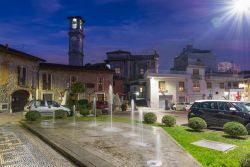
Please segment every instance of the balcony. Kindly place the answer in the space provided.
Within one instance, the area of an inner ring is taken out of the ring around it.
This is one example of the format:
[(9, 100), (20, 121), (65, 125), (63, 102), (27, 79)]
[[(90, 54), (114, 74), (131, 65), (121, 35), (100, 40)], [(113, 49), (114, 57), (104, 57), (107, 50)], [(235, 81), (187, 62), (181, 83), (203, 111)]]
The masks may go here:
[(202, 76), (200, 75), (196, 75), (198, 74), (194, 75), (191, 75), (191, 79), (196, 80), (202, 80)]

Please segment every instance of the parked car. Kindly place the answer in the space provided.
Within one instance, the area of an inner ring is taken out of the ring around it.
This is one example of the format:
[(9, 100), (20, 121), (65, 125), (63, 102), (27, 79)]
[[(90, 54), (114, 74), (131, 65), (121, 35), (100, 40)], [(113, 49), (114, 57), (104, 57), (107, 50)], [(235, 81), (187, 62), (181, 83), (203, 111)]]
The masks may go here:
[(29, 102), (24, 108), (25, 113), (30, 111), (34, 111), (35, 110), (40, 112), (42, 114), (40, 115), (47, 116), (51, 116), (55, 110), (64, 110), (68, 116), (71, 115), (72, 111), (68, 108), (64, 106), (61, 105), (55, 101), (38, 100), (33, 100)]
[(246, 107), (250, 110), (250, 102), (242, 102)]
[(243, 102), (230, 101), (224, 100), (200, 100), (202, 101), (197, 101), (193, 104), (189, 110), (188, 117), (188, 119), (192, 117), (199, 117), (205, 120), (208, 126), (220, 127), (220, 128), (224, 126), (225, 123), (234, 121), (237, 122), (241, 123), (246, 126), (247, 129), (250, 134), (250, 111)]
[(192, 102), (188, 104), (186, 104), (185, 109), (185, 111), (189, 111), (189, 110), (193, 104), (193, 102)]
[(97, 101), (96, 104), (96, 108), (102, 110), (103, 115), (104, 114), (108, 114), (109, 106), (108, 107), (108, 102), (106, 101)]
[(172, 106), (172, 109), (178, 111), (187, 111), (186, 108), (190, 108), (191, 106), (191, 104), (187, 102), (179, 102), (181, 103), (177, 103)]

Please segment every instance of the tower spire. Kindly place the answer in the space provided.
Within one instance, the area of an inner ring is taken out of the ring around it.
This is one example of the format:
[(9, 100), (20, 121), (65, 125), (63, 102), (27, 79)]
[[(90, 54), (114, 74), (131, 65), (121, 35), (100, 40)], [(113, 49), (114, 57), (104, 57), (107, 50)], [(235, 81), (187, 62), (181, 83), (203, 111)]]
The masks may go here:
[(84, 36), (83, 27), (84, 21), (81, 16), (70, 16), (69, 18), (68, 16), (69, 22), (69, 30), (68, 34), (69, 38), (69, 49), (68, 53), (69, 59), (69, 65), (78, 66), (83, 66), (83, 56), (84, 58), (83, 49), (83, 44)]

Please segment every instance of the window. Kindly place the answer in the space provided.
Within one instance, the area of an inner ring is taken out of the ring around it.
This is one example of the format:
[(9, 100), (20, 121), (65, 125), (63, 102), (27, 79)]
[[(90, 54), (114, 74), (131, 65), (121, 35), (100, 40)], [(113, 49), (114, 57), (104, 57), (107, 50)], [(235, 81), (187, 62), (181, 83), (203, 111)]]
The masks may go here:
[(85, 84), (86, 88), (94, 88), (95, 86), (95, 84), (93, 83), (87, 83)]
[(35, 107), (46, 107), (46, 105), (45, 101), (36, 101), (35, 103)]
[(144, 75), (144, 69), (142, 67), (140, 70), (140, 75)]
[(115, 68), (115, 73), (119, 75), (120, 73), (121, 75), (121, 69), (119, 68)]
[(60, 107), (60, 104), (54, 101), (47, 101), (48, 106), (55, 107)]
[(72, 29), (76, 29), (77, 27), (77, 20), (78, 19), (74, 18), (72, 20)]
[(193, 69), (193, 75), (199, 75), (199, 69)]
[[(103, 103), (105, 99), (105, 98), (104, 94), (97, 94), (97, 101), (102, 101)], [(104, 104), (105, 104), (106, 103), (104, 103)]]
[(184, 92), (185, 90), (185, 83), (183, 82), (179, 82), (179, 92)]
[(199, 81), (193, 81), (193, 91), (195, 92), (199, 92), (200, 90), (200, 85)]
[(183, 106), (184, 105), (185, 99), (186, 98), (182, 96), (180, 97), (179, 98), (179, 104), (180, 102)]
[(140, 93), (144, 92), (143, 87), (141, 87), (139, 88), (140, 92)]
[(104, 78), (100, 77), (99, 76), (97, 83), (97, 90), (99, 91), (103, 91), (104, 87), (103, 89), (104, 85)]
[(217, 102), (210, 102), (210, 109), (218, 109), (218, 107)]
[(211, 82), (207, 82), (207, 89), (212, 89), (212, 83)]
[(201, 108), (204, 109), (209, 109), (210, 107), (209, 106), (209, 102), (205, 102), (201, 103)]
[(200, 103), (196, 102), (191, 106), (192, 109), (196, 108), (197, 110), (200, 106)]
[(220, 83), (220, 88), (222, 89), (226, 88), (224, 86), (224, 83)]
[(19, 66), (17, 67), (18, 73), (18, 85), (21, 86), (26, 86), (27, 82), (27, 68)]
[(166, 91), (166, 85), (165, 81), (159, 81), (159, 90), (162, 91)]
[(51, 74), (43, 73), (42, 76), (42, 80), (43, 90), (51, 90), (52, 88), (52, 75)]
[(231, 107), (233, 107), (230, 103), (226, 102), (220, 102), (218, 103), (219, 109), (220, 110), (229, 111)]
[(206, 109), (210, 109), (215, 110), (213, 109), (218, 109), (217, 102), (204, 102), (202, 103), (201, 104), (201, 108)]
[(72, 84), (76, 82), (77, 81), (77, 77), (75, 76), (70, 76), (70, 84)]
[(231, 89), (232, 85), (231, 82), (228, 82), (228, 89)]
[(49, 93), (44, 93), (43, 96), (43, 100), (52, 101), (53, 99), (53, 94)]
[(239, 83), (237, 82), (233, 82), (233, 88), (237, 89), (238, 87), (239, 89)]

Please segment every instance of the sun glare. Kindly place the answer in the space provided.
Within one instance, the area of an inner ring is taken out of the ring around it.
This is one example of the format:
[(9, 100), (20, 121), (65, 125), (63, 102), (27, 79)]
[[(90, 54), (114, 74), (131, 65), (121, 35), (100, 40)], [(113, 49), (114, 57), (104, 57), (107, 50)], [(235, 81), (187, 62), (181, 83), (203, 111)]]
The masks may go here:
[(233, 0), (232, 7), (234, 12), (238, 14), (242, 14), (250, 11), (250, 0)]

